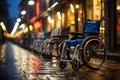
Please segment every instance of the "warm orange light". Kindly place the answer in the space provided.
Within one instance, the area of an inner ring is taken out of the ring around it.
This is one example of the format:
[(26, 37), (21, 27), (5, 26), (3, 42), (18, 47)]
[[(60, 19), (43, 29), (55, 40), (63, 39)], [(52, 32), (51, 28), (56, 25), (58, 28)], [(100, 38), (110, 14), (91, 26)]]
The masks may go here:
[(15, 37), (20, 37), (20, 36), (22, 33), (22, 31), (17, 32), (14, 36)]
[(120, 30), (120, 24), (117, 24), (117, 30)]
[(29, 25), (30, 32), (31, 31), (33, 30), (33, 26), (31, 25)]
[(57, 12), (58, 19), (61, 20), (61, 13), (59, 12)]
[(48, 22), (51, 23), (52, 23), (52, 20), (50, 16), (48, 16)]
[(4, 36), (9, 37), (7, 38), (12, 38), (12, 35), (10, 33), (4, 32)]
[(28, 32), (28, 27), (26, 27), (23, 31), (24, 33)]
[(120, 6), (117, 6), (117, 10), (120, 10)]
[(73, 4), (70, 4), (70, 7), (73, 14), (74, 12), (74, 8)]
[(79, 5), (77, 3), (76, 6), (77, 10), (79, 7)]
[(34, 26), (35, 32), (39, 32), (38, 31), (42, 26), (42, 22), (40, 21), (38, 21), (34, 23)]
[(30, 19), (29, 22), (30, 23), (32, 24), (36, 21), (37, 17), (34, 17)]
[(40, 2), (37, 0), (36, 5), (36, 16), (39, 16), (40, 12)]
[(4, 32), (5, 30), (6, 32), (6, 27), (4, 23), (2, 21), (0, 24)]

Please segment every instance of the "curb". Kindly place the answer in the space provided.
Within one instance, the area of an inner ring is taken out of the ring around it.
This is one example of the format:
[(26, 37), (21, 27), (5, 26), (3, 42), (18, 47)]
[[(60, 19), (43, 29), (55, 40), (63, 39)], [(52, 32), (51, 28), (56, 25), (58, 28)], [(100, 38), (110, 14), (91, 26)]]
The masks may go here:
[(120, 62), (120, 53), (109, 53), (107, 56), (107, 60), (116, 61), (116, 62)]

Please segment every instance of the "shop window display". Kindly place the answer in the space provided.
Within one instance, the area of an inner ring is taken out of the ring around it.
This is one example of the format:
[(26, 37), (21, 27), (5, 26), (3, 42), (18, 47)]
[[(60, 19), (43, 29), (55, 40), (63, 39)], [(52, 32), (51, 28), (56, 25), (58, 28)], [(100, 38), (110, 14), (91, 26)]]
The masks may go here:
[[(104, 0), (87, 0), (86, 6), (87, 10), (86, 8), (87, 12), (86, 10), (86, 17), (87, 15), (86, 19), (97, 20), (101, 20), (99, 19), (104, 18)], [(100, 29), (100, 34), (103, 41), (105, 41), (105, 22), (102, 22)]]
[(117, 44), (120, 45), (120, 1), (118, 0), (117, 1)]
[(75, 4), (70, 4), (68, 9), (67, 12), (67, 23), (66, 21), (67, 25), (71, 26), (70, 27), (70, 31), (73, 32), (77, 31), (78, 32), (82, 32), (83, 28), (83, 19), (82, 21), (83, 17), (83, 9), (82, 11), (83, 6), (82, 3), (77, 3), (79, 4), (73, 3)]

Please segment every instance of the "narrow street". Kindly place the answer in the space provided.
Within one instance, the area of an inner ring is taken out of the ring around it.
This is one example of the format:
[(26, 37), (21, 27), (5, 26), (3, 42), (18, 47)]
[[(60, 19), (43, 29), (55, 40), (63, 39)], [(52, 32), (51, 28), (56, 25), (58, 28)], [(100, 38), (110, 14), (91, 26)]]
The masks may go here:
[(120, 63), (118, 62), (107, 60), (105, 65), (97, 71), (91, 70), (83, 66), (78, 72), (72, 70), (70, 63), (68, 63), (66, 68), (64, 69), (66, 70), (61, 70), (59, 67), (59, 60), (55, 59), (51, 60), (53, 61), (48, 61), (44, 59), (39, 55), (38, 54), (23, 48), (14, 44), (10, 42), (7, 42), (7, 43), (1, 46), (0, 45), (1, 50), (0, 55), (0, 80), (120, 80), (120, 75), (119, 77), (120, 71)]

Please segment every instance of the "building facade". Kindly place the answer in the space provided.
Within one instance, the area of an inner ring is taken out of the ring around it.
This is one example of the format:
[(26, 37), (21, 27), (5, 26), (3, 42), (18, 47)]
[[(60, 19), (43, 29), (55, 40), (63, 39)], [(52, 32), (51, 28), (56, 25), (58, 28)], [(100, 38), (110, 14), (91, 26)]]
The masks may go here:
[[(120, 47), (120, 1), (118, 0), (49, 0), (43, 0), (44, 4), (41, 5), (42, 11), (40, 15), (41, 18), (43, 23), (42, 25), (42, 29), (45, 30), (52, 30), (52, 29), (61, 27), (66, 26), (70, 26), (70, 29), (71, 31), (82, 32), (84, 24), (84, 22), (88, 19), (96, 20), (100, 20), (102, 18), (106, 19), (102, 22), (100, 29), (100, 35), (102, 40), (104, 41), (108, 51), (114, 52), (115, 51), (119, 51)], [(44, 5), (45, 3), (47, 5)], [(44, 6), (44, 9), (43, 7)]]

